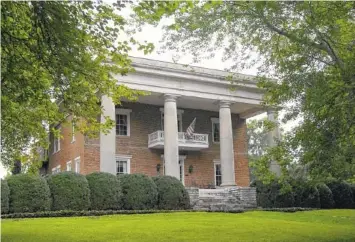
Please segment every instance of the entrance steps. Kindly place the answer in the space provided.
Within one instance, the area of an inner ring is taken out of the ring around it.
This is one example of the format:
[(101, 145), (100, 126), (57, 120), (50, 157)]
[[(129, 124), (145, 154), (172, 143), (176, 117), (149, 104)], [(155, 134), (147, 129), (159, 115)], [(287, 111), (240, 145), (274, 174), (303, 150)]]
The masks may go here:
[(255, 188), (247, 187), (229, 187), (231, 188), (209, 189), (187, 188), (190, 198), (191, 205), (194, 210), (209, 211), (231, 211), (235, 210), (256, 208), (256, 193)]

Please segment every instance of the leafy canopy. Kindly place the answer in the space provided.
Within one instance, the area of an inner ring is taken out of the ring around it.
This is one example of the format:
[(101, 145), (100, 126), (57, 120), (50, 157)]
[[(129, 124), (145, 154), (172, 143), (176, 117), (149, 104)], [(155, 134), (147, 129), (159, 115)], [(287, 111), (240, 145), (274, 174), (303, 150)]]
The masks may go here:
[[(308, 165), (311, 178), (320, 180), (329, 177), (345, 179), (355, 174), (355, 27), (355, 2), (228, 2), (224, 1), (176, 2), (142, 2), (136, 5), (135, 10), (137, 20), (142, 23), (147, 20), (154, 25), (168, 16), (173, 20), (173, 24), (165, 25), (164, 48), (182, 54), (189, 52), (195, 56), (195, 60), (205, 57), (211, 57), (218, 51), (224, 51), (223, 60), (234, 60), (235, 64), (232, 68), (236, 69), (251, 65), (258, 64), (260, 77), (259, 86), (265, 89), (265, 104), (272, 107), (280, 107), (286, 111), (284, 122), (301, 118), (302, 122), (284, 137), (277, 147), (270, 149), (259, 163), (263, 178), (271, 180), (267, 168), (271, 160), (277, 160), (283, 168), (282, 172), (286, 175), (289, 164), (296, 160), (302, 165)], [(271, 81), (263, 77), (273, 77), (279, 81)], [(252, 51), (258, 55), (251, 55)]]
[(111, 97), (117, 105), (122, 97), (134, 100), (141, 93), (116, 84), (115, 74), (124, 75), (133, 70), (127, 54), (132, 44), (147, 53), (154, 47), (150, 44), (141, 44), (132, 39), (128, 42), (120, 40), (125, 30), (126, 21), (119, 13), (126, 5), (118, 3), (109, 6), (101, 2), (55, 1), (7, 2), (1, 1), (1, 83), (2, 137), (1, 144), (3, 151), (2, 160), (4, 165), (10, 165), (32, 147), (48, 146), (48, 127), (58, 136), (59, 134), (52, 127), (59, 122), (63, 122), (68, 115), (72, 116), (76, 122), (77, 129), (88, 135), (95, 135), (99, 129), (106, 130), (114, 123), (109, 119), (101, 125), (97, 118), (101, 114), (100, 101), (100, 96), (105, 94)]

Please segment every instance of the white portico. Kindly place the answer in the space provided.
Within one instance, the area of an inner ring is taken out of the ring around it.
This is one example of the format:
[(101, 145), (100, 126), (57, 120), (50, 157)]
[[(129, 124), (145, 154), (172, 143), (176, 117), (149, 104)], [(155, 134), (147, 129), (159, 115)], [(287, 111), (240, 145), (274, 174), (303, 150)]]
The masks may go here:
[[(227, 81), (228, 72), (196, 67), (184, 67), (183, 65), (138, 58), (132, 58), (134, 67), (136, 71), (125, 76), (116, 76), (118, 85), (123, 84), (135, 90), (148, 91), (149, 95), (140, 97), (138, 102), (148, 104), (162, 106), (163, 122), (163, 130), (157, 130), (147, 136), (149, 149), (164, 149), (165, 174), (179, 178), (179, 150), (189, 150), (198, 151), (209, 147), (208, 134), (195, 134), (187, 139), (185, 132), (180, 127), (179, 113), (181, 109), (190, 109), (214, 111), (219, 113), (219, 124), (220, 130), (219, 135), (220, 157), (222, 176), (222, 186), (235, 186), (234, 156), (232, 120), (232, 114), (238, 114), (240, 118), (247, 118), (265, 112), (261, 104), (263, 92), (257, 88), (254, 77), (245, 75), (236, 74), (233, 78), (234, 82)], [(100, 134), (100, 171), (112, 172), (114, 165), (116, 140), (111, 131), (108, 135)], [(115, 117), (115, 109), (110, 99), (104, 96), (102, 100), (104, 111), (104, 116)]]

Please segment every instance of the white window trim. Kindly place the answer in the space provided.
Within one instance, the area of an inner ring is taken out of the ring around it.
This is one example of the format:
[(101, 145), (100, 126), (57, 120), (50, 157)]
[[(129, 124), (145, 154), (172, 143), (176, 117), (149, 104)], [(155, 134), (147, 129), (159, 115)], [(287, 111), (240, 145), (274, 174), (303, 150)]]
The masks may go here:
[(211, 135), (212, 139), (212, 142), (217, 144), (221, 142), (218, 141), (215, 141), (214, 134), (214, 124), (220, 124), (219, 118), (211, 118), (212, 128), (212, 137)]
[(60, 139), (61, 131), (61, 127), (59, 124), (56, 129), (59, 130), (59, 137), (57, 137), (53, 136), (53, 139), (57, 139), (58, 145), (57, 150), (54, 149), (55, 147), (55, 142), (53, 142), (53, 155), (54, 154), (60, 151), (61, 145), (60, 146), (61, 137)]
[[(74, 167), (75, 171), (74, 169), (75, 172), (80, 174), (81, 159), (79, 155), (78, 158), (77, 156), (74, 160)], [(79, 172), (77, 168), (78, 167), (77, 164), (77, 161), (79, 161)]]
[(71, 130), (72, 134), (72, 138), (71, 143), (74, 143), (76, 141), (75, 132), (75, 126), (73, 121), (71, 122), (72, 128), (72, 132)]
[[(216, 181), (216, 165), (221, 165), (221, 164), (220, 160), (216, 159), (217, 160), (213, 160), (214, 166), (214, 183), (217, 188)], [(223, 176), (222, 172), (222, 168), (221, 171), (221, 176)]]
[[(177, 109), (177, 120), (181, 121), (180, 122), (180, 127), (178, 127), (178, 131), (180, 128), (181, 132), (183, 132), (182, 121), (182, 115), (184, 112), (185, 111), (181, 109)], [(164, 128), (163, 117), (164, 112), (164, 108), (160, 108), (161, 116), (160, 120), (161, 122), (161, 129), (163, 132)]]
[(52, 168), (52, 174), (56, 174), (61, 172), (61, 165), (59, 165), (57, 166)]
[(118, 154), (117, 156), (116, 154), (115, 160), (116, 164), (115, 165), (115, 174), (117, 174), (117, 161), (119, 160), (128, 162), (127, 163), (127, 174), (131, 174), (131, 160), (132, 156), (130, 155), (122, 155)]
[[(118, 135), (116, 134), (116, 136), (121, 136), (125, 137), (128, 136), (129, 138), (130, 134), (130, 115), (132, 111), (131, 109), (124, 109), (116, 108), (115, 111), (115, 119), (117, 114), (122, 115), (127, 115), (127, 135)], [(114, 131), (116, 132), (116, 130)]]
[[(72, 161), (71, 160), (67, 162), (66, 165), (66, 171), (72, 171)], [(68, 164), (70, 168), (70, 170), (68, 170), (68, 169)]]

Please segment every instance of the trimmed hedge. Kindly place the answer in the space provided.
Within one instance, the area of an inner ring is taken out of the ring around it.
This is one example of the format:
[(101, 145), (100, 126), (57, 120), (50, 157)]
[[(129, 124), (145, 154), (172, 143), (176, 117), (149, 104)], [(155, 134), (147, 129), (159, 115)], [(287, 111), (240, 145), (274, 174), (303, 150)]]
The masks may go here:
[(10, 176), (7, 180), (10, 192), (9, 201), (9, 211), (12, 213), (34, 212), (41, 211), (45, 211), (50, 209), (51, 202), (50, 195), (50, 191), (47, 183), (45, 178), (39, 176), (28, 174), (20, 174), (16, 175)]
[(294, 186), (294, 190), (295, 206), (297, 207), (316, 208), (320, 208), (320, 198), (319, 193), (317, 189), (314, 185), (306, 183), (307, 182), (301, 182)]
[(126, 174), (122, 175), (119, 175), (119, 179), (121, 183), (121, 185), (123, 196), (123, 208), (129, 210), (139, 210), (154, 209), (157, 204), (158, 194), (157, 187), (153, 180), (149, 177), (143, 174)]
[(176, 178), (171, 176), (159, 176), (157, 177), (153, 177), (153, 181), (154, 181), (157, 187), (158, 195), (158, 209), (167, 210), (177, 210), (186, 209), (190, 208), (190, 202), (189, 195), (186, 190), (182, 183)]
[(327, 185), (330, 189), (332, 192), (335, 204), (335, 208), (352, 208), (354, 203), (353, 198), (352, 190), (350, 184), (349, 184), (345, 182), (338, 182), (334, 181), (327, 184)]
[[(128, 215), (133, 214), (145, 214), (164, 213), (187, 212), (202, 212), (195, 210), (94, 210), (84, 211), (62, 210), (59, 211), (50, 211), (31, 213), (19, 213), (5, 214), (1, 215), (2, 220), (3, 219), (26, 218), (32, 218), (55, 217), (66, 217), (89, 216), (100, 216), (107, 215), (124, 214)], [(236, 210), (231, 212), (241, 212), (244, 210)], [(214, 212), (213, 210), (208, 212)], [(220, 210), (215, 212), (221, 212)]]
[(319, 209), (317, 208), (312, 208), (296, 207), (288, 207), (286, 208), (268, 208), (258, 209), (261, 211), (279, 212), (287, 212), (291, 213), (299, 211), (310, 211)]
[(260, 182), (261, 181), (256, 181), (253, 185), (255, 184), (256, 189), (257, 193), (257, 204), (259, 207), (268, 208), (273, 208), (277, 207), (278, 208), (293, 207), (294, 205), (294, 199), (292, 190), (288, 191), (281, 191), (281, 185), (276, 182), (274, 182), (270, 185), (266, 185)]
[(353, 196), (353, 208), (355, 208), (355, 184), (351, 184), (351, 186), (350, 184)]
[(50, 189), (51, 197), (53, 201), (52, 206), (52, 210), (88, 210), (90, 206), (90, 192), (88, 182), (85, 176), (83, 175), (72, 172), (62, 172), (57, 174), (51, 175), (47, 178)]
[(89, 185), (90, 193), (91, 209), (94, 210), (110, 210), (108, 209), (119, 210), (122, 206), (122, 196), (120, 184), (119, 180), (117, 176), (109, 173), (101, 172), (97, 172), (87, 175), (86, 178)]
[(332, 192), (326, 184), (322, 183), (323, 184), (318, 184), (317, 187), (319, 193), (320, 201), (320, 207), (325, 209), (329, 209), (334, 207), (334, 201)]
[(1, 179), (1, 213), (4, 214), (8, 213), (9, 211), (9, 197), (10, 191), (6, 180)]

